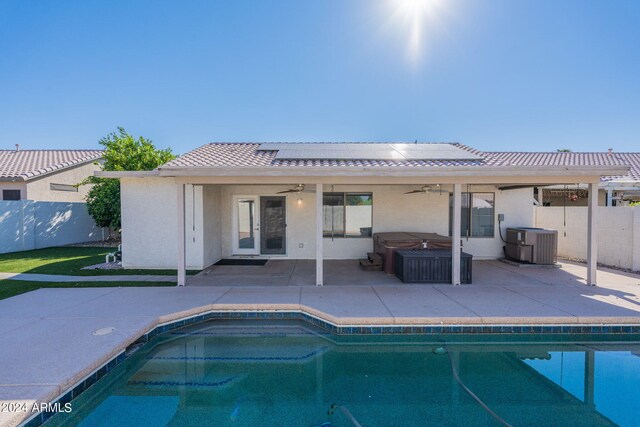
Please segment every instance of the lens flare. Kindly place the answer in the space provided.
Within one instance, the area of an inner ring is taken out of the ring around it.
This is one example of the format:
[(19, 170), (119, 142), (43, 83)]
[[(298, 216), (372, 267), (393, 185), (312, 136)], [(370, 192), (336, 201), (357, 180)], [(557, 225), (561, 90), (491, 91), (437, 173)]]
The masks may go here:
[(418, 62), (422, 55), (424, 48), (425, 31), (427, 31), (430, 24), (435, 25), (438, 17), (438, 12), (442, 5), (440, 0), (388, 0), (390, 6), (392, 19), (396, 25), (406, 32), (407, 42), (407, 52), (409, 59), (413, 62)]

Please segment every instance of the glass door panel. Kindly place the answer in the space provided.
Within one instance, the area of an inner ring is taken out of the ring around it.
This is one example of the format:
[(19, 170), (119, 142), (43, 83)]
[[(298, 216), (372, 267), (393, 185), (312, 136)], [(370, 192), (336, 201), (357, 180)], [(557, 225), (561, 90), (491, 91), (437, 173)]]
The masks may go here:
[(282, 196), (261, 196), (260, 201), (261, 223), (262, 225), (260, 233), (261, 249), (261, 254), (283, 255), (286, 254), (286, 197)]
[(258, 211), (258, 197), (238, 197), (236, 200), (234, 224), (234, 245), (235, 253), (240, 254), (258, 254), (260, 246), (259, 240), (259, 218), (255, 215)]

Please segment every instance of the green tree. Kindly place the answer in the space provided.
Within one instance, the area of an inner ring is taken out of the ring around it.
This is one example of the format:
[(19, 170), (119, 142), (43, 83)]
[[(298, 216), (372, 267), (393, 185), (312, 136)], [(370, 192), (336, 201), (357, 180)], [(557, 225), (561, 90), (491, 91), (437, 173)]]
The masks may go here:
[[(118, 126), (118, 131), (110, 133), (98, 142), (105, 147), (102, 167), (104, 171), (134, 171), (151, 170), (175, 158), (170, 149), (157, 149), (150, 140), (140, 137), (136, 138), (126, 132), (124, 128)], [(120, 183), (118, 179), (90, 176), (80, 184), (93, 184), (86, 198), (89, 214), (95, 219), (97, 226), (119, 229), (121, 225), (120, 202)]]
[(555, 151), (560, 152), (572, 152), (572, 150), (567, 148), (560, 148), (562, 149), (558, 149)]

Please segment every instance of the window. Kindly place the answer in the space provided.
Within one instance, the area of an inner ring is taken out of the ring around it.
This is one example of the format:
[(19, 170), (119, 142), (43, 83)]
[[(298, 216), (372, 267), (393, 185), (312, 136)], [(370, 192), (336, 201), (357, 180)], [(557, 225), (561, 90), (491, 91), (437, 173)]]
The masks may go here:
[(372, 193), (324, 193), (323, 198), (323, 235), (326, 237), (371, 237), (372, 233)]
[[(466, 237), (494, 237), (495, 211), (495, 193), (462, 193), (461, 202), (461, 236)], [(449, 235), (452, 236), (452, 228), (453, 218), (452, 214), (453, 196), (450, 196), (449, 221)]]
[(21, 194), (20, 190), (3, 190), (2, 193), (2, 199), (5, 200), (20, 200), (21, 198)]
[(60, 184), (50, 183), (50, 190), (55, 191), (57, 191), (78, 192), (78, 187), (74, 185), (64, 184)]

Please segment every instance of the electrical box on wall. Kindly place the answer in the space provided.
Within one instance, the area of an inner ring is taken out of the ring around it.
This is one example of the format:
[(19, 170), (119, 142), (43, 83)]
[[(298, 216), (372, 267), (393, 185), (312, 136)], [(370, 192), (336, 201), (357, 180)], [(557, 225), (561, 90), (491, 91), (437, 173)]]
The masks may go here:
[(498, 220), (499, 222), (503, 222), (505, 218), (504, 215), (505, 214), (498, 214)]

